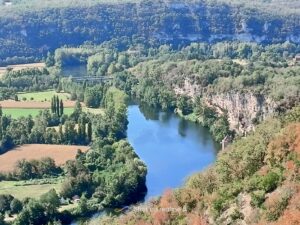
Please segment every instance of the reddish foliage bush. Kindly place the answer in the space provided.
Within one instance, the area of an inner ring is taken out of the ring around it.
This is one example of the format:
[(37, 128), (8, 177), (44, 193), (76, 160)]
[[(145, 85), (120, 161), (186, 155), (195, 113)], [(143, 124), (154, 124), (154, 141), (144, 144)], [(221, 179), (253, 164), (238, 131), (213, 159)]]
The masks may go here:
[(273, 225), (299, 225), (300, 223), (300, 195), (299, 186), (297, 192), (297, 193), (293, 195), (294, 196), (290, 199), (288, 207), (284, 210), (283, 215), (275, 222), (271, 224)]
[(299, 159), (300, 155), (300, 123), (296, 123), (290, 125), (285, 128), (282, 134), (269, 143), (266, 157), (266, 161), (270, 163), (271, 164), (279, 163), (286, 159), (287, 154), (291, 152), (297, 153), (296, 154)]
[(208, 225), (208, 222), (207, 221), (203, 216), (195, 214), (189, 214), (187, 215), (188, 225)]
[(161, 225), (166, 224), (169, 219), (169, 214), (166, 212), (158, 210), (159, 211), (156, 211), (152, 213), (153, 223), (155, 225)]
[(165, 191), (160, 200), (159, 206), (162, 208), (178, 208), (178, 205), (173, 192), (171, 189), (169, 189)]

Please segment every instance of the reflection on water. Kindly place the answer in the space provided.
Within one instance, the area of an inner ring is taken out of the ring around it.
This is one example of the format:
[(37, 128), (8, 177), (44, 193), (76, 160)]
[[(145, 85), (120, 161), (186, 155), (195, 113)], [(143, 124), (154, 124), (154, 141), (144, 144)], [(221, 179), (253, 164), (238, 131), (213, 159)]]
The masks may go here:
[(160, 113), (159, 112), (157, 109), (149, 107), (143, 104), (142, 103), (139, 107), (140, 111), (144, 116), (146, 120), (159, 120)]
[(86, 76), (88, 75), (87, 71), (87, 67), (86, 64), (81, 64), (83, 65), (69, 66), (68, 66), (61, 68), (61, 75), (65, 77), (71, 77), (69, 76), (76, 77), (81, 77)]

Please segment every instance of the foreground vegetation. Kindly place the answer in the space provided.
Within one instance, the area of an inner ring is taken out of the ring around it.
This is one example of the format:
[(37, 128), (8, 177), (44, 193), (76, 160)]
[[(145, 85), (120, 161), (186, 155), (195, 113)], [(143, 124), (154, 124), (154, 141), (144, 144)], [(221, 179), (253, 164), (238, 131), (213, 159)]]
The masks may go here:
[[(300, 194), (299, 185), (299, 166), (300, 158), (299, 154), (300, 134), (300, 108), (298, 107), (278, 118), (268, 120), (257, 127), (256, 131), (245, 138), (237, 139), (225, 151), (220, 153), (215, 164), (204, 172), (196, 174), (190, 177), (182, 188), (168, 191), (158, 199), (147, 204), (138, 206), (119, 218), (103, 218), (91, 222), (91, 224), (172, 224), (239, 224), (243, 222), (247, 224), (296, 224), (300, 222), (298, 203)], [(174, 209), (169, 211), (165, 209)]]

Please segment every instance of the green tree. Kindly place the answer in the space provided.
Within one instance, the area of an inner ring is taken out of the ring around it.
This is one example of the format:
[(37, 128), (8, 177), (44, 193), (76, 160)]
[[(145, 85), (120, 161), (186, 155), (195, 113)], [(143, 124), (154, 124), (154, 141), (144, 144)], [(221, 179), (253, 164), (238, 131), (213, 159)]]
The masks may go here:
[(15, 198), (11, 201), (10, 206), (10, 208), (11, 212), (15, 214), (19, 213), (22, 209), (23, 206), (21, 201)]
[(0, 225), (6, 225), (5, 220), (4, 222), (5, 217), (4, 214), (0, 213)]
[(56, 96), (56, 114), (59, 118), (60, 114), (60, 103), (59, 98), (60, 97)]
[(89, 210), (88, 207), (87, 199), (85, 195), (86, 194), (83, 194), (80, 199), (78, 206), (78, 214), (81, 215), (85, 215), (88, 211)]
[(56, 107), (54, 95), (51, 100), (51, 113), (54, 114), (55, 114), (56, 111), (55, 108)]
[(44, 194), (40, 197), (40, 200), (45, 209), (46, 215), (51, 218), (55, 216), (57, 214), (57, 210), (60, 205), (60, 202), (59, 197), (56, 192), (55, 189), (51, 189), (50, 191)]
[(64, 107), (63, 100), (60, 100), (60, 115), (58, 116), (62, 116), (64, 113)]
[(4, 213), (9, 210), (10, 210), (10, 204), (13, 199), (14, 199), (13, 196), (9, 195), (2, 195), (4, 194), (0, 195), (0, 213)]
[(191, 99), (187, 96), (180, 96), (177, 102), (177, 106), (180, 111), (181, 109), (181, 111), (183, 115), (187, 115), (191, 113), (192, 113), (193, 109), (192, 108), (192, 104)]
[(47, 218), (45, 213), (45, 209), (41, 203), (39, 201), (31, 199), (25, 206), (16, 219), (13, 224), (16, 225), (26, 225), (24, 224), (37, 225), (46, 224), (48, 219)]
[(88, 122), (87, 130), (87, 134), (88, 142), (91, 142), (92, 140), (92, 123), (90, 122)]

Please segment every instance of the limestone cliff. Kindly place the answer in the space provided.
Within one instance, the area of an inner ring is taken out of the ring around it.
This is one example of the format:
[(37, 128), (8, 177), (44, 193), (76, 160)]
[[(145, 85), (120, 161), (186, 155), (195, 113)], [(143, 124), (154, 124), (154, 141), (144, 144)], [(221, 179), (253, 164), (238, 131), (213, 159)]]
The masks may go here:
[(232, 92), (223, 93), (219, 94), (209, 95), (205, 97), (205, 101), (208, 106), (211, 106), (217, 110), (217, 112), (221, 114), (226, 113), (230, 124), (230, 128), (238, 133), (246, 133), (253, 130), (256, 123), (265, 119), (275, 113), (276, 103), (269, 98), (261, 94), (254, 94), (250, 92), (242, 93), (232, 91)]
[(277, 106), (276, 102), (267, 96), (260, 94), (255, 94), (250, 91), (242, 92), (236, 91), (232, 91), (224, 93), (207, 94), (197, 85), (191, 83), (187, 78), (181, 86), (174, 86), (175, 93), (179, 95), (185, 95), (189, 96), (193, 98), (200, 95), (203, 95), (204, 103), (208, 106), (213, 108), (220, 114), (226, 113), (230, 124), (230, 128), (240, 134), (244, 134), (253, 130), (258, 121), (262, 121), (271, 116), (275, 113)]

